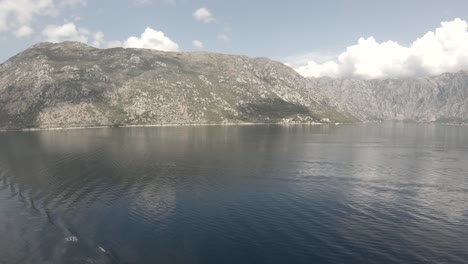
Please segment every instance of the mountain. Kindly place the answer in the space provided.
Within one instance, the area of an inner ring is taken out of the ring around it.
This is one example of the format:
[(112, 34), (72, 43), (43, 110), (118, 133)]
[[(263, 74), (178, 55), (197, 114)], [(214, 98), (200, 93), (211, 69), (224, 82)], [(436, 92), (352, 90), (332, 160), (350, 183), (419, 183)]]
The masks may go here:
[(320, 78), (306, 79), (284, 64), (267, 59), (202, 52), (165, 52), (142, 49), (99, 49), (78, 42), (40, 43), (11, 58), (0, 66), (0, 129), (97, 126), (220, 123), (343, 122), (389, 120), (428, 122), (468, 122), (468, 73), (464, 71), (429, 77), (380, 80), (367, 80)]
[(353, 116), (337, 110), (329, 105), (321, 91), (289, 67), (269, 59), (201, 52), (186, 53), (124, 48), (99, 49), (77, 42), (64, 42), (59, 44), (47, 43), (40, 43), (11, 58), (0, 66), (0, 129), (94, 126), (211, 123), (267, 122), (267, 123), (296, 121), (307, 122), (327, 121), (332, 122), (347, 122), (358, 121)]
[(350, 113), (362, 121), (391, 120), (426, 122), (447, 122), (468, 123), (468, 73), (464, 71), (455, 73), (446, 73), (438, 76), (419, 78), (415, 78), (380, 80), (363, 80), (322, 78), (310, 79), (312, 85), (328, 98), (328, 104), (332, 105), (341, 111)]

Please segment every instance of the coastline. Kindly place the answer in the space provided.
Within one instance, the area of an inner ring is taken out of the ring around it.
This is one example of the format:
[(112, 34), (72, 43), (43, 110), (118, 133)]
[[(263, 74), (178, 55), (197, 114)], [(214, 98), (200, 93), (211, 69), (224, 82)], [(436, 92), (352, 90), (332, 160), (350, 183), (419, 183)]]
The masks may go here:
[[(312, 122), (286, 122), (268, 123), (240, 122), (218, 123), (178, 123), (137, 125), (112, 125), (90, 126), (81, 126), (59, 127), (44, 127), (34, 128), (12, 129), (0, 129), (0, 133), (13, 132), (23, 132), (46, 131), (78, 130), (85, 129), (96, 129), (119, 128), (138, 128), (165, 127), (180, 127), (203, 126), (244, 126), (267, 125), (310, 125), (314, 126), (325, 125), (335, 125), (358, 124), (392, 122), (396, 121), (364, 121), (366, 122), (346, 123), (332, 122), (328, 123)], [(468, 123), (458, 123), (436, 122), (410, 122), (416, 124), (436, 124), (452, 126), (468, 126)], [(409, 123), (407, 122), (401, 122), (404, 123)]]
[(60, 127), (44, 127), (34, 128), (12, 129), (0, 129), (0, 133), (3, 132), (23, 132), (46, 131), (54, 131), (69, 130), (92, 129), (118, 128), (134, 128), (157, 127), (179, 127), (202, 126), (243, 126), (266, 125), (339, 125), (345, 123), (321, 123), (317, 122), (297, 123), (285, 123), (281, 122), (275, 123), (264, 123), (242, 122), (237, 123), (179, 123), (159, 124), (137, 125), (113, 125), (91, 126), (82, 126)]

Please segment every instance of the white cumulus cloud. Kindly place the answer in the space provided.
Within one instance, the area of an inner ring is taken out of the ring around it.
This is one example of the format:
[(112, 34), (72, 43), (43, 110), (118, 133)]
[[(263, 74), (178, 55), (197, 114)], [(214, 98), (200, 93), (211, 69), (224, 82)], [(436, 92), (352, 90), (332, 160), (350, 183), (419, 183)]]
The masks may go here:
[(203, 42), (202, 42), (198, 40), (193, 40), (192, 43), (195, 48), (199, 48), (200, 49), (204, 48), (204, 46)]
[(25, 28), (21, 29), (23, 27), (29, 27), (32, 21), (35, 16), (42, 16), (53, 15), (57, 13), (53, 0), (0, 0), (0, 32), (18, 32), (25, 33)]
[(374, 37), (360, 38), (357, 44), (350, 46), (335, 59), (326, 61), (319, 63), (313, 60), (309, 60), (306, 64), (298, 65), (292, 61), (288, 63), (295, 66), (296, 71), (307, 77), (320, 77), (324, 76), (350, 78), (361, 78), (365, 79), (407, 77), (440, 74), (446, 72), (451, 72), (468, 69), (468, 23), (458, 18), (448, 22), (442, 22), (440, 27), (433, 32), (428, 32), (423, 36), (417, 39), (407, 47), (393, 41), (377, 42)]
[(88, 37), (90, 33), (87, 29), (83, 28), (78, 28), (73, 22), (69, 22), (62, 25), (49, 25), (42, 31), (42, 35), (46, 38), (46, 41), (52, 42), (73, 41), (77, 41), (85, 43), (89, 42), (88, 41)]
[[(133, 36), (129, 38), (124, 42), (120, 45), (126, 48), (137, 48), (154, 49), (164, 51), (178, 51), (179, 49), (178, 44), (173, 41), (162, 32), (153, 29), (149, 27), (147, 27), (140, 37)], [(116, 42), (112, 42), (112, 46), (121, 46)]]
[(72, 8), (78, 6), (86, 6), (86, 0), (0, 0), (0, 32), (12, 32), (16, 37), (21, 38), (29, 36), (34, 32), (32, 25), (36, 17), (45, 16), (57, 16), (60, 12), (62, 8)]
[[(124, 41), (107, 41), (103, 32), (101, 31), (91, 32), (85, 28), (78, 27), (73, 22), (69, 22), (62, 25), (49, 25), (41, 32), (46, 41), (52, 42), (73, 41), (77, 41), (91, 45), (97, 48), (113, 48), (117, 47), (154, 49), (164, 51), (178, 51), (179, 49), (178, 44), (173, 41), (162, 32), (147, 27), (140, 37), (133, 36)], [(204, 44), (200, 42), (202, 46)]]
[(210, 23), (215, 21), (215, 20), (211, 12), (211, 11), (206, 8), (198, 8), (193, 14), (193, 15), (195, 19), (204, 23)]

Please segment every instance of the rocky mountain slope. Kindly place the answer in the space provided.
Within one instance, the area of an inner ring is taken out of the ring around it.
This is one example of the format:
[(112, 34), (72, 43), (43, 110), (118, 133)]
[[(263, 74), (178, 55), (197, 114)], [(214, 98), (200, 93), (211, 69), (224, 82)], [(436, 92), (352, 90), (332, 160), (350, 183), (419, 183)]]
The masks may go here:
[(310, 79), (310, 82), (328, 98), (328, 103), (336, 107), (342, 111), (350, 113), (362, 121), (389, 120), (429, 122), (453, 122), (468, 123), (468, 73), (462, 71), (457, 73), (448, 73), (433, 77), (383, 80), (359, 80), (326, 78)]
[(58, 44), (40, 43), (13, 57), (0, 66), (0, 129), (4, 129), (115, 125), (144, 125), (189, 123), (262, 122), (321, 121), (342, 122), (357, 121), (353, 116), (330, 107), (321, 91), (310, 82), (285, 65), (267, 59), (199, 52), (193, 53), (171, 53), (152, 50), (115, 48), (111, 49), (97, 49), (78, 42), (64, 42)]

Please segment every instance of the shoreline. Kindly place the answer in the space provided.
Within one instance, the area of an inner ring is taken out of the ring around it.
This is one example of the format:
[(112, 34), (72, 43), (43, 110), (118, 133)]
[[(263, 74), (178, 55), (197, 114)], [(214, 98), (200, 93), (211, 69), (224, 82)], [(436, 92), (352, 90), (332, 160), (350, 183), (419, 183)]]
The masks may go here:
[[(13, 132), (23, 132), (46, 131), (57, 131), (70, 130), (93, 129), (122, 128), (140, 128), (163, 127), (180, 127), (203, 126), (243, 126), (266, 125), (310, 125), (314, 126), (325, 125), (336, 125), (359, 124), (379, 123), (390, 122), (396, 122), (394, 121), (374, 121), (376, 122), (369, 121), (364, 122), (348, 123), (331, 122), (329, 123), (312, 122), (296, 123), (255, 123), (251, 122), (229, 123), (187, 123), (159, 124), (137, 125), (112, 125), (90, 126), (82, 126), (60, 127), (50, 127), (34, 128), (12, 129), (0, 129), (0, 133)], [(408, 122), (414, 124), (436, 124), (450, 126), (468, 126), (468, 123), (427, 122)], [(409, 123), (407, 122), (403, 122), (395, 121), (398, 123)]]
[(157, 127), (179, 127), (202, 126), (243, 126), (266, 125), (339, 125), (345, 123), (315, 123), (311, 122), (305, 123), (261, 123), (244, 122), (240, 123), (185, 123), (163, 124), (135, 125), (113, 125), (91, 126), (82, 126), (60, 127), (52, 127), (34, 128), (12, 129), (0, 129), (0, 133), (3, 132), (22, 132), (45, 131), (54, 131), (69, 130), (92, 129), (119, 128), (134, 128)]

